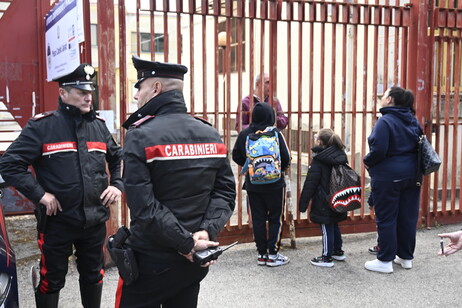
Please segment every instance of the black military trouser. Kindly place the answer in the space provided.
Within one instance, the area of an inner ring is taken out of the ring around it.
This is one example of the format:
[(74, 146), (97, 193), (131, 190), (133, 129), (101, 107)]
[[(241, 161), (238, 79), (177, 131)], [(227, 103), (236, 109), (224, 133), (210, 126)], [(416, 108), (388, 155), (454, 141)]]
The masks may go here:
[(103, 253), (103, 246), (106, 235), (106, 227), (104, 223), (91, 227), (87, 228), (73, 226), (55, 219), (48, 219), (44, 233), (38, 233), (38, 244), (42, 253), (40, 264), (40, 283), (37, 290), (42, 293), (53, 293), (58, 291), (64, 287), (65, 279), (68, 269), (68, 259), (72, 254), (74, 244), (77, 267), (80, 276), (79, 280), (81, 284), (87, 284), (91, 285), (102, 282), (104, 274), (103, 264), (104, 260)]
[(175, 258), (158, 258), (151, 256), (145, 255), (135, 251), (134, 253), (137, 261), (139, 272), (139, 277), (134, 283), (128, 286), (124, 285), (120, 277), (116, 295), (116, 308), (122, 307), (139, 308), (143, 307), (148, 308), (158, 308), (162, 306), (164, 308), (174, 308), (178, 307), (187, 308), (193, 308), (197, 307), (198, 296), (200, 287), (200, 281), (208, 274), (208, 267), (202, 267), (189, 261), (185, 258), (180, 256)]

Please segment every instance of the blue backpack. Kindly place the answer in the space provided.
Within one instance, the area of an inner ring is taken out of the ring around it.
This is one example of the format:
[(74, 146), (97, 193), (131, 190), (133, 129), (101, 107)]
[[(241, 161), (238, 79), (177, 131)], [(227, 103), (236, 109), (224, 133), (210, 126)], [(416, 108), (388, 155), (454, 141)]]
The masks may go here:
[(241, 173), (244, 174), (248, 172), (251, 184), (267, 184), (277, 182), (281, 177), (281, 167), (280, 148), (278, 134), (274, 127), (268, 127), (263, 131), (258, 131), (247, 136), (246, 143), (246, 154), (247, 158)]

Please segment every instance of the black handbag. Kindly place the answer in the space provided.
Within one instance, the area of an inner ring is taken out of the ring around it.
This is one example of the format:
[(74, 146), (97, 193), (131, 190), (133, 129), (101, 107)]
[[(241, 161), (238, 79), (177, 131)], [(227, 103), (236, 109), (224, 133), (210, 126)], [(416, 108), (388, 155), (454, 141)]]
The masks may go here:
[(424, 175), (427, 175), (438, 170), (442, 162), (437, 153), (432, 146), (424, 134), (419, 136), (418, 151), (418, 167), (420, 168), (419, 172)]

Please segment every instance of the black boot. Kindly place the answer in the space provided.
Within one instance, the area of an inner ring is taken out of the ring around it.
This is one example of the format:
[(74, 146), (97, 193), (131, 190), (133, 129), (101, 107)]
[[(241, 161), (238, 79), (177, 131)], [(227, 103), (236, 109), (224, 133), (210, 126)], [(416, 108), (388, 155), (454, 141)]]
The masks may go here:
[(103, 283), (101, 282), (102, 283), (92, 284), (92, 285), (80, 283), (80, 289), (81, 299), (83, 307), (88, 308), (100, 308)]
[(58, 306), (59, 296), (59, 292), (49, 294), (45, 294), (38, 291), (36, 291), (35, 294), (36, 307), (39, 308), (57, 308)]

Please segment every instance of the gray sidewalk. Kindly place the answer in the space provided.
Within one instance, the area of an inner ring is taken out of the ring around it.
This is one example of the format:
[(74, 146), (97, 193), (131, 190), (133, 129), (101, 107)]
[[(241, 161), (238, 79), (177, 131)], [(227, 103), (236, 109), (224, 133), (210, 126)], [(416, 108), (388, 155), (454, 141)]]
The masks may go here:
[[(273, 268), (256, 265), (256, 251), (253, 243), (240, 244), (227, 251), (220, 257), (219, 262), (211, 267), (209, 275), (202, 281), (198, 307), (208, 308), (217, 307), (389, 307), (461, 307), (462, 252), (448, 257), (436, 256), (439, 245), (438, 233), (460, 230), (460, 224), (443, 226), (429, 230), (425, 229), (418, 230), (416, 251), (413, 270), (405, 270), (394, 264), (394, 274), (380, 274), (364, 270), (364, 262), (375, 258), (367, 252), (367, 248), (374, 245), (376, 237), (375, 233), (343, 235), (344, 247), (347, 258), (345, 262), (336, 262), (334, 268), (320, 268), (310, 265), (309, 259), (319, 255), (321, 250), (320, 237), (301, 238), (297, 239), (297, 250), (290, 249), (288, 240), (282, 241), (285, 245), (281, 252), (290, 258), (290, 264), (281, 267)], [(33, 235), (35, 224), (33, 217), (7, 218), (8, 230), (18, 257), (18, 275), (20, 295), (20, 307), (34, 307), (34, 300), (29, 278), (29, 267), (35, 262), (38, 251)], [(70, 267), (65, 288), (61, 292), (60, 307), (80, 307), (77, 272), (73, 263)], [(102, 307), (114, 307), (115, 294), (118, 276), (114, 267), (106, 270)]]

